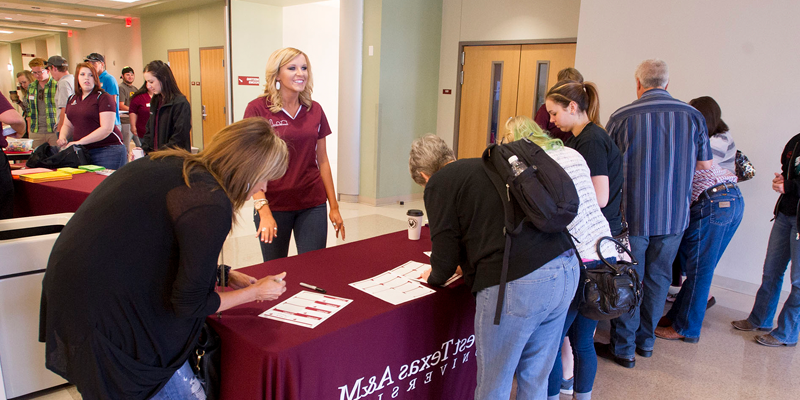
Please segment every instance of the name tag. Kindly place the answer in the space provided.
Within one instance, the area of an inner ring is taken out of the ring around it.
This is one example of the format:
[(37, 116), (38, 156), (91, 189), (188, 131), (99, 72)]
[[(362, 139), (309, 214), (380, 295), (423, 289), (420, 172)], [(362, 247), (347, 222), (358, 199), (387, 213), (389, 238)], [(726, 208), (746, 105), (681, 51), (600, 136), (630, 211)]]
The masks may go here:
[(35, 98), (35, 96), (33, 95), (29, 95), (28, 99), (30, 100), (34, 100)]
[(150, 107), (150, 103), (146, 103), (148, 104), (145, 104), (145, 107), (149, 108)]
[(729, 208), (730, 206), (730, 202), (728, 201), (718, 202), (720, 208)]

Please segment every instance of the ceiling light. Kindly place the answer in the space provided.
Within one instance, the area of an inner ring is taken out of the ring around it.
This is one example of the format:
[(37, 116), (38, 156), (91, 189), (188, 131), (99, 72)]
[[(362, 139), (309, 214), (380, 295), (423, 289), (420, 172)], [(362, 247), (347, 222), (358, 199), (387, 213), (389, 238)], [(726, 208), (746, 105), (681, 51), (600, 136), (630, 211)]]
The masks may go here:
[(77, 19), (73, 20), (76, 22), (83, 22), (81, 20)]
[(95, 14), (99, 17), (103, 17), (106, 15), (102, 14)]
[(137, 1), (139, 0), (111, 0), (111, 1), (127, 3), (132, 3)]
[(11, 17), (5, 17), (5, 19), (9, 20), (13, 20), (12, 19)]
[(64, 22), (60, 23), (63, 25), (68, 25), (68, 23)]
[(0, 33), (3, 34), (11, 34), (15, 33), (13, 31), (1, 30), (0, 29)]

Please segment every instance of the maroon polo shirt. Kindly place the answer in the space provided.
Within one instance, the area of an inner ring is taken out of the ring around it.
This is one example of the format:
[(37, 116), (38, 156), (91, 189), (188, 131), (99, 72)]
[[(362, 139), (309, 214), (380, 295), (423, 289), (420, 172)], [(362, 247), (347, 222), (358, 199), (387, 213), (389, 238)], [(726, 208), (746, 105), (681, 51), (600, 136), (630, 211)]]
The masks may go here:
[[(77, 141), (85, 137), (100, 127), (100, 112), (116, 112), (116, 105), (113, 97), (105, 92), (93, 92), (84, 98), (76, 93), (68, 101), (66, 108), (66, 115), (73, 126), (73, 139)], [(121, 134), (116, 125), (112, 132), (106, 137), (99, 141), (85, 145), (86, 148), (91, 149), (122, 144)]]
[[(0, 95), (0, 114), (9, 110), (13, 110), (14, 109), (10, 102), (6, 98), (4, 95)], [(0, 148), (6, 148), (8, 145), (6, 138), (7, 137), (0, 134)], [(0, 123), (0, 132), (3, 128), (2, 123)]]
[(301, 105), (300, 109), (294, 119), (283, 110), (277, 113), (272, 113), (269, 109), (265, 98), (259, 97), (249, 103), (244, 114), (245, 118), (262, 116), (267, 119), (280, 137), (286, 142), (289, 153), (289, 162), (286, 174), (280, 179), (269, 182), (266, 195), (270, 205), (270, 209), (274, 211), (294, 211), (314, 207), (324, 203), (327, 198), (317, 162), (316, 149), (317, 141), (324, 138), (332, 132), (324, 112), (318, 102), (313, 102), (311, 108)]
[(129, 114), (137, 114), (136, 128), (138, 137), (143, 138), (146, 133), (146, 126), (150, 116), (150, 103), (151, 97), (149, 93), (143, 93), (134, 97), (131, 101), (129, 108)]

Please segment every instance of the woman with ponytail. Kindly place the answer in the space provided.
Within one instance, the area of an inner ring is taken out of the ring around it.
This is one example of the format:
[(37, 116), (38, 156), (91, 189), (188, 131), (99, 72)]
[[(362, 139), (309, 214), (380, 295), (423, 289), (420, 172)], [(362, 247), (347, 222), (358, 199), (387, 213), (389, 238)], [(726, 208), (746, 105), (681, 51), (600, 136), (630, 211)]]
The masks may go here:
[(599, 122), (599, 98), (596, 86), (592, 82), (560, 81), (547, 93), (545, 104), (551, 120), (558, 128), (565, 132), (571, 132), (573, 136), (564, 143), (579, 152), (585, 159), (589, 167), (598, 203), (609, 224), (613, 235), (620, 234), (623, 228), (620, 207), (622, 192), (623, 177), (621, 172), (622, 162), (620, 151)]

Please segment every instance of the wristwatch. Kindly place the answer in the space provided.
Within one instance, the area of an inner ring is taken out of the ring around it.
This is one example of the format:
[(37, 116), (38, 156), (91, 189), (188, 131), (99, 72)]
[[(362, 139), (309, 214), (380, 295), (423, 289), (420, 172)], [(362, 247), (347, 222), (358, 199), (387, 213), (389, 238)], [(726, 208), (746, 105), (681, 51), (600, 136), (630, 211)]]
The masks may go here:
[(254, 207), (256, 211), (259, 211), (262, 207), (267, 206), (269, 205), (269, 201), (265, 198), (266, 199), (259, 199), (254, 202)]

